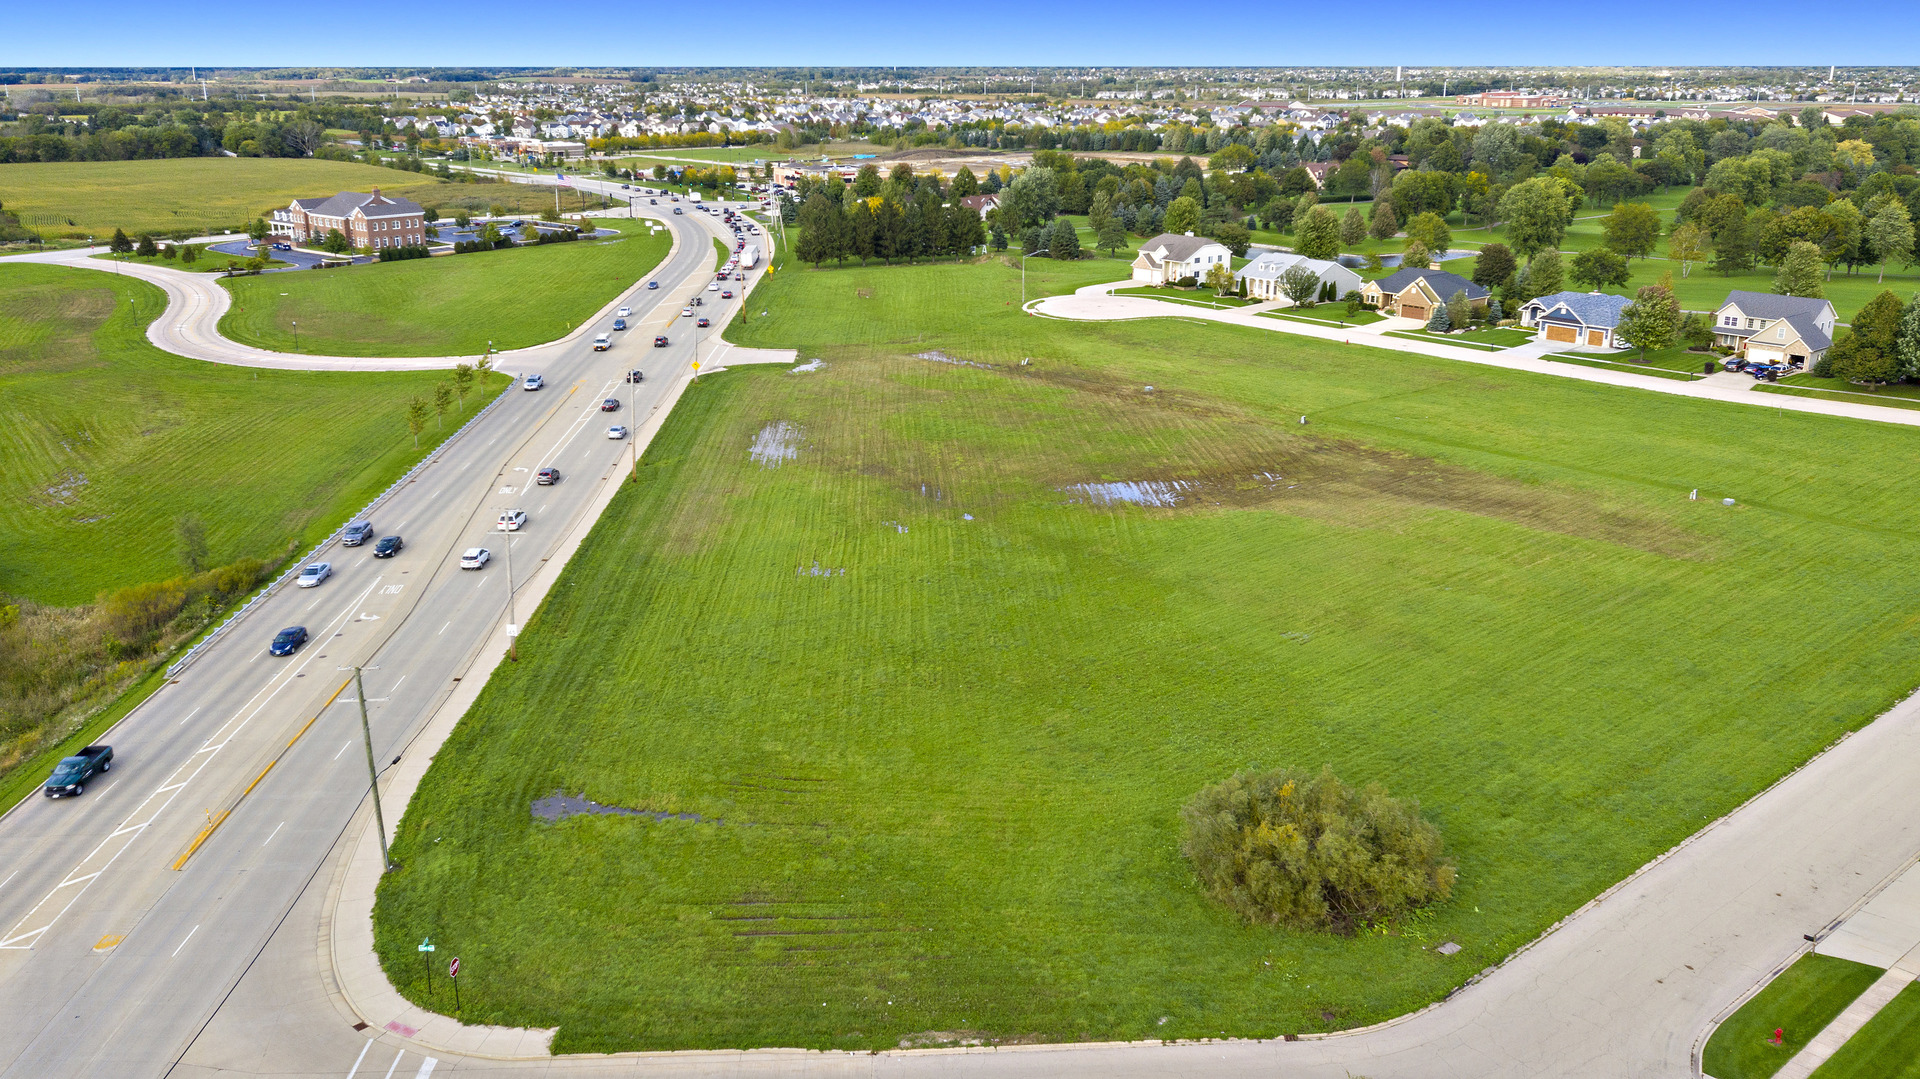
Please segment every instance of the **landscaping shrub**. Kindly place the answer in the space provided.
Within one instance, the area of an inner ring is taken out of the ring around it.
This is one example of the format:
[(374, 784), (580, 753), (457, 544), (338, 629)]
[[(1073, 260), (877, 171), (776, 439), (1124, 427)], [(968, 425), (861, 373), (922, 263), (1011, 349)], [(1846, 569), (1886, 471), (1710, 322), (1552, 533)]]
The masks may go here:
[(379, 262), (391, 262), (430, 257), (430, 250), (425, 245), (415, 245), (381, 249), (377, 256)]
[(1830, 356), (1824, 355), (1812, 365), (1810, 373), (1815, 377), (1826, 378), (1833, 378), (1833, 364)]
[(1419, 816), (1417, 802), (1393, 799), (1376, 783), (1357, 790), (1341, 782), (1328, 768), (1316, 775), (1292, 768), (1241, 774), (1202, 790), (1182, 809), (1185, 829), (1182, 847), (1209, 895), (1251, 922), (1348, 934), (1450, 896), (1456, 870), (1444, 858), (1439, 830)]

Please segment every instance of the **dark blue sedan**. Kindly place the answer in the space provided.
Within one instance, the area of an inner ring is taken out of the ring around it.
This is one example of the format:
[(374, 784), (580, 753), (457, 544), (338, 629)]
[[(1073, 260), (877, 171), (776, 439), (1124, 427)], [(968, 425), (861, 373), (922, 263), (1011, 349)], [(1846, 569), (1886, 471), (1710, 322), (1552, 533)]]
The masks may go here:
[(308, 632), (305, 626), (295, 626), (283, 629), (274, 638), (270, 646), (270, 653), (275, 656), (291, 655), (308, 641)]

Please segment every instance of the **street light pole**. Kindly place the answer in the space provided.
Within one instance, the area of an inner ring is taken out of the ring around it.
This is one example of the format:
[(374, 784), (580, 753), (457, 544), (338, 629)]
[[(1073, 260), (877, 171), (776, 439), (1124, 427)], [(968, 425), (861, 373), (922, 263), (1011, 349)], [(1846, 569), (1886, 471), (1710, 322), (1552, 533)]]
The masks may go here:
[(297, 320), (292, 320), (291, 324), (294, 338), (295, 352), (299, 351), (298, 345)]
[(383, 872), (392, 870), (392, 866), (384, 826), (384, 818), (377, 784), (378, 774), (371, 739), (366, 697), (362, 677), (362, 668), (356, 665), (353, 669), (356, 694), (363, 730), (371, 790), (382, 857)]
[(517, 639), (518, 627), (515, 620), (514, 601), (514, 586), (511, 562), (511, 549), (513, 538), (512, 533), (507, 533), (505, 543), (505, 559), (507, 572), (509, 657), (511, 661), (517, 662)]

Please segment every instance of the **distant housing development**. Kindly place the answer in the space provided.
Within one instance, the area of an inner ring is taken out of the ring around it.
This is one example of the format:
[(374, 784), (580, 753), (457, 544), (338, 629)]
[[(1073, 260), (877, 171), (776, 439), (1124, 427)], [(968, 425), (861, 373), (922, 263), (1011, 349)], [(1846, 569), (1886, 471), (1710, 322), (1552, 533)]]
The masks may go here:
[(424, 210), (411, 200), (382, 196), (377, 186), (370, 193), (342, 192), (330, 197), (295, 199), (287, 209), (274, 211), (269, 223), (270, 233), (299, 242), (317, 241), (336, 229), (356, 248), (381, 248), (419, 246), (426, 244)]

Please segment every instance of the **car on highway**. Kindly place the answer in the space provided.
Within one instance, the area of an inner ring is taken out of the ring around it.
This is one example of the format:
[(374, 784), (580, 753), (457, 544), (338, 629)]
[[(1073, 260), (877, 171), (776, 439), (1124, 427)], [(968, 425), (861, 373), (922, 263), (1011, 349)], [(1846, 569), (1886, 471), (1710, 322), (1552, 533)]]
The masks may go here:
[(709, 319), (705, 317), (702, 317), (696, 320), (696, 326), (700, 328), (707, 328), (710, 324)]
[(632, 185), (624, 183), (620, 185), (622, 190), (630, 190)]
[(648, 200), (650, 205), (658, 205), (658, 198), (651, 198)]
[(561, 478), (559, 470), (554, 467), (543, 467), (536, 473), (536, 485), (555, 485)]
[(603, 412), (607, 412), (618, 411), (622, 407), (618, 398), (611, 397), (605, 399), (601, 402), (600, 409)]
[(629, 433), (627, 427), (620, 425), (615, 425), (608, 428), (606, 436), (610, 439), (618, 440), (625, 439)]
[(490, 561), (491, 555), (489, 549), (478, 547), (466, 549), (462, 554), (459, 561), (459, 568), (477, 570), (483, 567)]
[(102, 774), (110, 771), (113, 755), (111, 745), (91, 745), (83, 748), (75, 755), (61, 759), (43, 786), (43, 794), (50, 798), (78, 795), (84, 792), (84, 783), (97, 774)]
[(291, 626), (283, 629), (276, 634), (270, 645), (270, 654), (277, 656), (291, 655), (308, 641), (308, 632), (305, 626)]
[(649, 281), (646, 287), (650, 290), (657, 290), (660, 284), (656, 281)]
[(693, 313), (691, 305), (687, 307), (683, 307), (681, 314), (681, 317), (691, 317)]
[(717, 281), (713, 282), (710, 282), (707, 287), (707, 291), (719, 291), (719, 285)]
[(683, 213), (682, 208), (676, 206), (673, 210), (673, 214), (679, 215)]
[(299, 574), (296, 580), (297, 586), (303, 588), (316, 587), (332, 575), (332, 566), (326, 561), (307, 565)]
[(627, 320), (623, 317), (615, 319), (612, 325), (613, 330), (618, 331), (625, 331), (628, 327)]
[(746, 279), (746, 274), (743, 272), (737, 272), (734, 277), (735, 281), (740, 282), (744, 282)]
[(722, 291), (721, 298), (729, 300), (733, 298), (733, 294), (732, 290), (728, 289)]
[(511, 509), (500, 513), (497, 522), (497, 530), (505, 532), (519, 531), (526, 525), (528, 518), (526, 511), (519, 509)]
[(631, 317), (633, 313), (631, 307), (627, 306), (622, 306), (616, 311), (616, 316), (620, 318), (626, 318)]
[(536, 391), (542, 388), (544, 384), (544, 379), (542, 375), (538, 374), (534, 374), (526, 377), (523, 382), (523, 389), (527, 391)]
[(378, 542), (373, 553), (375, 558), (390, 558), (404, 548), (404, 541), (400, 535), (392, 535), (383, 538)]
[(716, 282), (725, 280), (731, 270), (733, 264), (730, 260), (726, 267), (716, 274), (715, 279)]
[(349, 547), (362, 545), (373, 533), (373, 526), (368, 520), (358, 519), (350, 522), (342, 532), (342, 544)]
[(667, 347), (669, 341), (666, 335), (656, 335), (654, 342), (654, 347)]
[(603, 333), (596, 336), (593, 343), (593, 347), (594, 351), (604, 351), (610, 349), (611, 345), (611, 335), (607, 333)]
[[(629, 383), (641, 383), (644, 379), (644, 372), (638, 369), (633, 369), (628, 372), (625, 381)], [(661, 338), (656, 338), (657, 342)]]

